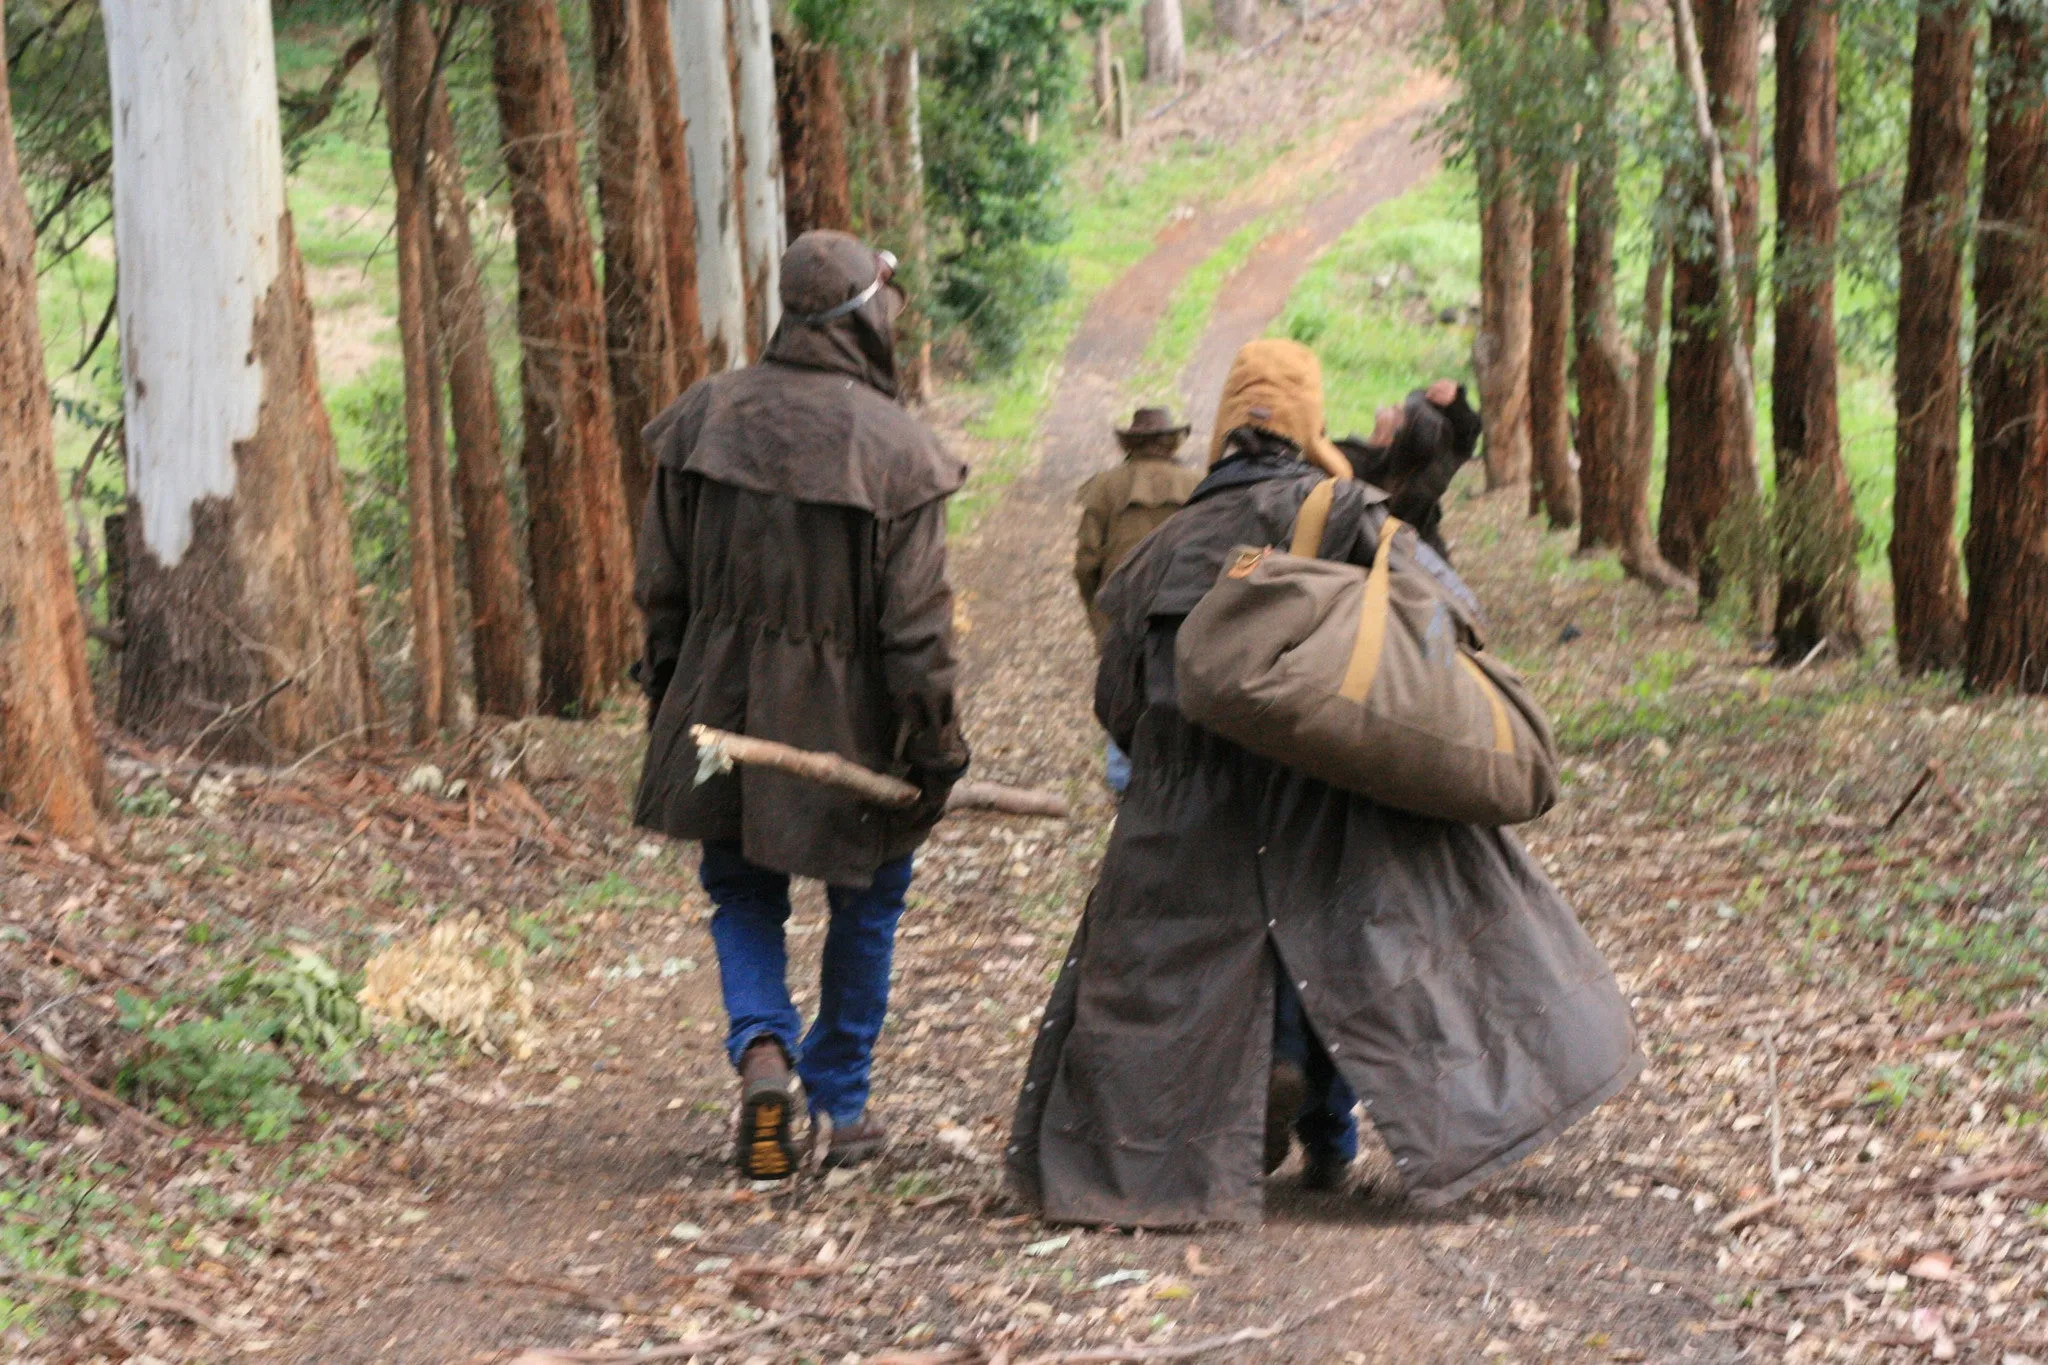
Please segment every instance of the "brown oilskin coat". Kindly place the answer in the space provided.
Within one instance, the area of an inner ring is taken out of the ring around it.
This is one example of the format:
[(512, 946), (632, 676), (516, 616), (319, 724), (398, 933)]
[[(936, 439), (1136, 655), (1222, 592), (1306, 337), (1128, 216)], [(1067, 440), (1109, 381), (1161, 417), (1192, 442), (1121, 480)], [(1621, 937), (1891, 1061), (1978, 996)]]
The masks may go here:
[(888, 324), (876, 303), (826, 326), (783, 325), (761, 365), (699, 381), (649, 426), (646, 437), (658, 461), (641, 534), (636, 593), (648, 627), (642, 677), (657, 708), (635, 810), (635, 823), (675, 837), (738, 842), (750, 863), (836, 885), (866, 886), (882, 864), (915, 849), (931, 828), (843, 791), (748, 765), (698, 784), (698, 756), (688, 730), (696, 723), (846, 757), (872, 769), (900, 776), (960, 769), (969, 759), (956, 716), (951, 592), (945, 576), (945, 501), (966, 475), (929, 429), (896, 404)]
[(1184, 504), (1203, 477), (1202, 471), (1173, 462), (1171, 455), (1134, 454), (1117, 466), (1096, 475), (1083, 485), (1078, 495), (1082, 508), (1074, 565), (1074, 576), (1098, 642), (1103, 636), (1109, 621), (1094, 605), (1104, 583), (1145, 538)]
[[(1053, 1222), (1158, 1226), (1257, 1221), (1262, 1211), (1261, 1143), (1272, 1035), (1275, 956), (1296, 983), (1315, 1033), (1376, 1122), (1412, 1195), (1425, 1205), (1446, 1202), (1537, 1147), (1626, 1085), (1642, 1067), (1628, 1010), (1607, 965), (1534, 861), (1508, 831), (1410, 817), (1293, 773), (1188, 724), (1175, 709), (1174, 635), (1236, 545), (1285, 545), (1298, 505), (1322, 475), (1297, 461), (1255, 458), (1223, 464), (1187, 506), (1141, 548), (1101, 596), (1111, 622), (1098, 678), (1096, 712), (1135, 764), (1102, 871), (1046, 1010), (1019, 1102), (1006, 1166), (1012, 1187)], [(1385, 496), (1366, 484), (1340, 484), (1324, 543), (1325, 557), (1369, 565)]]

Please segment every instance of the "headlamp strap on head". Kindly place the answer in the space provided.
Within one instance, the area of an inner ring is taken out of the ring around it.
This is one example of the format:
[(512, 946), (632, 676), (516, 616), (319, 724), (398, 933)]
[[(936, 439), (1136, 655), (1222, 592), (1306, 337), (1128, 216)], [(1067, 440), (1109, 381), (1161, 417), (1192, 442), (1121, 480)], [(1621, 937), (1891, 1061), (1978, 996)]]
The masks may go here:
[(818, 326), (855, 312), (874, 298), (891, 277), (897, 262), (892, 252), (878, 251), (877, 255), (877, 270), (875, 280), (863, 290), (836, 306), (815, 314), (786, 314), (790, 319), (802, 325)]

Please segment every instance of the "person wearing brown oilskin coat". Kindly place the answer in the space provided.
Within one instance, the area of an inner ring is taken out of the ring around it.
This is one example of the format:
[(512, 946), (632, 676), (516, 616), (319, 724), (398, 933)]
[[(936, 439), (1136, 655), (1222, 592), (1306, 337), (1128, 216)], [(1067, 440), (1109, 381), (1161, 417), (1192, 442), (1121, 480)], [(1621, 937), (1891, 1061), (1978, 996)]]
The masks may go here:
[[(1187, 505), (1136, 552), (1098, 600), (1110, 620), (1096, 686), (1096, 715), (1133, 756), (1134, 772), (1095, 887), (1048, 1003), (1019, 1098), (1005, 1167), (1010, 1188), (1051, 1222), (1169, 1227), (1259, 1220), (1279, 988), (1291, 991), (1315, 1039), (1376, 1124), (1412, 1198), (1442, 1205), (1548, 1140), (1630, 1082), (1642, 1065), (1629, 1012), (1607, 965), (1534, 860), (1508, 831), (1409, 816), (1296, 774), (1189, 724), (1176, 709), (1176, 632), (1238, 546), (1285, 546), (1306, 493), (1344, 464), (1321, 431), (1320, 375), (1312, 354), (1291, 341), (1264, 340), (1241, 351), (1217, 421), (1212, 470)], [(1324, 557), (1369, 566), (1386, 513), (1384, 492), (1359, 481), (1338, 484), (1323, 542)]]
[[(639, 826), (704, 843), (700, 877), (711, 898), (731, 1058), (741, 1075), (739, 1163), (751, 1178), (779, 1178), (795, 1169), (792, 1067), (801, 1077), (828, 1164), (850, 1163), (880, 1148), (884, 1130), (867, 1112), (870, 1058), (885, 1017), (894, 934), (920, 846), (969, 758), (956, 711), (952, 596), (945, 573), (946, 502), (967, 472), (925, 425), (898, 405), (892, 324), (900, 303), (889, 258), (842, 232), (809, 232), (790, 246), (781, 267), (782, 320), (759, 365), (698, 382), (646, 429), (657, 470), (643, 520), (635, 597), (647, 621), (641, 675), (653, 709), (648, 751), (634, 810)], [(747, 766), (702, 781), (690, 727), (698, 724), (838, 755), (919, 786), (916, 805), (897, 812), (769, 768)], [(783, 930), (792, 875), (824, 881), (831, 907), (817, 1017), (806, 1034), (786, 988)]]

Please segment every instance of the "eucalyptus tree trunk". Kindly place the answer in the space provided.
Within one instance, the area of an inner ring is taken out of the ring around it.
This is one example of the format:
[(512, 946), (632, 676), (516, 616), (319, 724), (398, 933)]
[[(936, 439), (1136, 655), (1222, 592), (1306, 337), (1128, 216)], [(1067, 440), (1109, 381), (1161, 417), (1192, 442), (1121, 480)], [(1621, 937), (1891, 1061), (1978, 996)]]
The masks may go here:
[(493, 67), (516, 236), (523, 391), (524, 465), (531, 511), (530, 549), (541, 652), (539, 708), (548, 714), (590, 716), (619, 685), (638, 650), (631, 597), (632, 567), (607, 371), (604, 308), (592, 260), (594, 248), (579, 180), (575, 115), (566, 49), (555, 0), (500, 0), (492, 6)]
[(599, 202), (603, 226), (605, 312), (614, 426), (628, 534), (635, 537), (652, 478), (652, 461), (641, 432), (681, 391), (682, 364), (673, 330), (660, 160), (652, 112), (639, 0), (590, 0), (592, 50), (599, 100), (598, 150)]
[(851, 231), (852, 219), (844, 88), (838, 54), (828, 45), (794, 38), (786, 43), (777, 36), (778, 123), (780, 128), (785, 197), (785, 234), (789, 241), (812, 229)]
[(431, 90), (427, 127), (441, 356), (447, 372), (450, 416), (455, 448), (454, 490), (462, 518), (466, 576), (470, 603), (474, 685), (479, 712), (517, 718), (533, 710), (526, 646), (527, 601), (506, 485), (503, 424), (489, 344), (487, 307), (470, 227), (463, 172), (444, 81), (436, 80)]
[(747, 310), (746, 279), (738, 214), (740, 201), (732, 77), (725, 0), (668, 0), (695, 225), (698, 294), (708, 370), (715, 373), (737, 368), (746, 363)]
[(1778, 594), (1774, 627), (1778, 662), (1799, 664), (1824, 643), (1848, 653), (1861, 648), (1856, 609), (1858, 528), (1840, 444), (1834, 304), (1835, 249), (1838, 227), (1836, 21), (1835, 0), (1784, 0), (1776, 23), (1777, 95), (1774, 141), (1779, 216), (1776, 240), (1772, 429), (1777, 472)]
[(1179, 87), (1185, 77), (1185, 30), (1180, 0), (1143, 0), (1141, 21), (1144, 41), (1145, 64), (1144, 77), (1147, 82)]
[(920, 296), (931, 284), (925, 213), (925, 177), (921, 136), (919, 51), (913, 39), (907, 38), (890, 50), (887, 61), (887, 124), (889, 141), (894, 144), (890, 160), (894, 170), (891, 216), (903, 246), (903, 272), (910, 287), (907, 306), (896, 327), (898, 352), (908, 362), (899, 366), (899, 382), (904, 397), (921, 401), (931, 396), (931, 331), (926, 300)]
[(1592, 115), (1581, 132), (1573, 263), (1573, 328), (1576, 350), (1573, 375), (1578, 401), (1579, 486), (1581, 491), (1580, 552), (1622, 548), (1627, 542), (1630, 510), (1626, 502), (1625, 467), (1630, 456), (1634, 406), (1616, 307), (1614, 255), (1619, 205), (1616, 175), (1617, 139), (1613, 120), (1618, 93), (1619, 11), (1613, 0), (1588, 0), (1585, 23), (1589, 49)]
[(397, 0), (382, 55), (383, 90), (394, 182), (394, 240), (399, 290), (398, 314), (403, 374), (403, 409), (406, 437), (413, 675), (412, 738), (425, 743), (456, 721), (459, 708), (452, 541), (439, 357), (438, 294), (426, 127), (434, 77), (436, 36), (422, 0)]
[(1257, 0), (1215, 0), (1213, 11), (1215, 26), (1221, 34), (1240, 46), (1249, 46), (1257, 40), (1259, 25)]
[(746, 300), (747, 350), (749, 360), (759, 359), (780, 318), (779, 265), (786, 244), (782, 178), (781, 142), (777, 127), (770, 0), (729, 0), (736, 67), (735, 92), (740, 213)]
[(285, 199), (271, 12), (267, 0), (106, 0), (104, 11), (112, 103), (115, 238), (124, 277), (119, 299), (129, 486), (127, 616), (120, 693), (121, 722), (148, 737), (192, 740), (205, 753), (260, 760), (298, 754), (377, 720), (336, 449), (316, 378), (311, 311)]
[(641, 33), (647, 69), (647, 88), (662, 203), (661, 215), (672, 331), (678, 358), (680, 384), (685, 388), (704, 376), (708, 368), (698, 290), (696, 223), (685, 131), (681, 114), (667, 0), (635, 0), (640, 9)]
[(1909, 674), (1959, 666), (1964, 658), (1965, 609), (1955, 532), (1963, 391), (1960, 351), (1972, 133), (1971, 107), (1977, 31), (1977, 0), (1949, 0), (1921, 8), (1915, 43), (1907, 171), (1899, 225), (1899, 310), (1894, 377), (1897, 420), (1893, 529), (1889, 550), (1894, 592), (1894, 623), (1899, 666)]
[(1530, 513), (1546, 512), (1552, 529), (1567, 529), (1577, 524), (1580, 502), (1578, 479), (1574, 467), (1572, 422), (1568, 399), (1573, 309), (1570, 207), (1573, 177), (1571, 164), (1551, 168), (1545, 184), (1539, 186), (1533, 217), (1532, 244), (1530, 415), (1532, 443)]
[(4, 41), (0, 41), (0, 529), (0, 723), (0, 811), (66, 840), (93, 847), (99, 841), (103, 767), (95, 729), (82, 619), (64, 536), (47, 379), (38, 317), (35, 236), (17, 161)]
[(1974, 448), (1970, 527), (1966, 547), (1969, 585), (1966, 675), (1973, 688), (2048, 693), (2048, 94), (2048, 20), (2035, 0), (1994, 0), (1989, 29), (1986, 154), (1975, 273), (1977, 324), (1971, 372)]
[(1660, 525), (1660, 549), (1675, 569), (1697, 574), (1703, 599), (1716, 597), (1721, 573), (1713, 552), (1714, 529), (1726, 514), (1760, 517), (1753, 387), (1748, 370), (1755, 315), (1755, 262), (1759, 204), (1757, 91), (1760, 52), (1759, 0), (1701, 0), (1696, 28), (1690, 0), (1675, 0), (1681, 81), (1688, 85), (1708, 170), (1686, 186), (1691, 218), (1713, 223), (1712, 237), (1704, 243), (1680, 233), (1674, 252), (1671, 361), (1667, 378), (1667, 464)]
[(1533, 219), (1507, 149), (1480, 151), (1481, 281), (1481, 317), (1473, 348), (1484, 431), (1483, 454), (1489, 490), (1525, 482), (1531, 472), (1532, 444), (1529, 383), (1531, 366)]

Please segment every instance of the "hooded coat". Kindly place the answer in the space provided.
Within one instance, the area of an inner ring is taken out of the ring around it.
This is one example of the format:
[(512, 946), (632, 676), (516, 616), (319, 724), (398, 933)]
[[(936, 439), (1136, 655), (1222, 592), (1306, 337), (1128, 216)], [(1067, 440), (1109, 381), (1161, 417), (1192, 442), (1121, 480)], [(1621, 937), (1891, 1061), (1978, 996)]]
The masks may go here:
[(781, 273), (785, 316), (759, 365), (697, 382), (646, 429), (656, 467), (640, 540), (635, 596), (647, 623), (641, 675), (655, 711), (635, 811), (636, 824), (679, 838), (733, 842), (758, 866), (839, 885), (866, 886), (882, 865), (918, 847), (935, 817), (927, 803), (908, 816), (770, 768), (746, 767), (701, 781), (690, 727), (699, 724), (840, 756), (930, 788), (964, 768), (969, 757), (956, 714), (952, 597), (945, 573), (945, 503), (967, 472), (927, 427), (898, 405), (888, 295), (878, 291), (854, 310), (815, 325), (802, 320), (858, 297), (878, 279), (875, 253), (844, 233), (813, 232), (791, 245)]
[[(1097, 884), (1049, 1001), (1021, 1093), (1006, 1164), (1011, 1187), (1053, 1222), (1155, 1226), (1257, 1221), (1262, 1211), (1261, 1153), (1278, 967), (1293, 980), (1313, 1030), (1374, 1121), (1418, 1203), (1443, 1204), (1545, 1142), (1627, 1084), (1642, 1067), (1627, 1007), (1605, 962), (1531, 856), (1508, 831), (1411, 817), (1297, 774), (1189, 724), (1176, 709), (1176, 632), (1238, 545), (1286, 545), (1299, 504), (1322, 477), (1282, 441), (1244, 430), (1186, 507), (1143, 544), (1097, 599), (1110, 620), (1097, 682), (1096, 713), (1135, 766)], [(1324, 540), (1324, 557), (1370, 565), (1386, 496), (1365, 483), (1339, 483)]]

